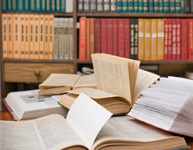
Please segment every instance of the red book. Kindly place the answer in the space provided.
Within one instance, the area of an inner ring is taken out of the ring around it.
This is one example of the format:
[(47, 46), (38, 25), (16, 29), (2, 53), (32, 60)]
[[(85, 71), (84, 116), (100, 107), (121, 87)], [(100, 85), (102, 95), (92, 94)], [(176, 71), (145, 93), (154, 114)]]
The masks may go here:
[(168, 36), (169, 32), (168, 19), (164, 19), (164, 26), (165, 24), (164, 29), (164, 60), (167, 60), (168, 58)]
[(180, 44), (181, 48), (181, 59), (185, 60), (185, 59), (189, 58), (187, 56), (187, 52), (188, 38), (187, 40), (188, 36), (188, 20), (186, 19), (181, 19), (181, 36), (180, 34), (181, 38), (180, 40), (181, 42), (181, 46)]
[(123, 57), (124, 57), (125, 53), (124, 51), (125, 47), (124, 41), (125, 42), (124, 36), (125, 38), (125, 32), (124, 34), (125, 30), (124, 31), (125, 27), (125, 19), (118, 19), (118, 56)]
[(180, 52), (181, 54), (180, 49), (180, 33), (181, 35), (180, 30), (181, 26), (180, 21), (180, 19), (176, 19), (176, 51), (177, 55), (176, 53), (176, 59), (179, 60), (180, 58)]
[(172, 59), (172, 23), (171, 19), (168, 19), (168, 47), (167, 45), (168, 49), (168, 57), (166, 58), (171, 59)]
[(82, 60), (86, 60), (86, 44), (87, 40), (86, 36), (87, 32), (87, 19), (85, 17), (81, 17), (79, 21), (80, 23), (79, 38), (79, 59)]
[(118, 19), (113, 19), (113, 55), (118, 56)]
[(188, 19), (188, 59), (193, 59), (193, 19)]
[(125, 56), (126, 58), (130, 58), (130, 19), (125, 19)]
[(176, 19), (172, 19), (172, 39), (171, 37), (172, 41), (172, 60), (175, 60), (176, 58), (177, 53), (175, 52), (177, 51), (176, 46)]
[(101, 52), (103, 53), (107, 53), (107, 19), (101, 19)]
[(94, 52), (96, 53), (100, 53), (101, 51), (101, 19), (99, 18), (94, 18), (94, 24), (95, 22), (94, 27)]
[(107, 53), (109, 54), (113, 54), (113, 19), (107, 19)]

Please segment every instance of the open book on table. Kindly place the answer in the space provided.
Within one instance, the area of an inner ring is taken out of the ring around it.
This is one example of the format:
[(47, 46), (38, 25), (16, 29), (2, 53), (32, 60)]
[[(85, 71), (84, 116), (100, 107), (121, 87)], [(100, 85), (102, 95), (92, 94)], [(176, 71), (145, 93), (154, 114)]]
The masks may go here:
[(148, 149), (155, 150), (171, 149), (186, 148), (187, 145), (183, 137), (174, 136), (170, 134), (148, 125), (128, 117), (124, 116), (115, 117), (109, 118), (112, 114), (99, 105), (95, 102), (90, 100), (85, 94), (81, 94), (76, 100), (69, 111), (66, 120), (63, 116), (54, 114), (44, 117), (37, 119), (26, 121), (13, 122), (7, 121), (0, 121), (1, 132), (0, 136), (2, 144), (0, 145), (0, 149), (26, 149), (31, 150), (35, 149), (42, 150), (52, 150), (67, 149), (80, 150), (82, 149), (87, 150), (118, 150), (116, 149), (126, 150), (130, 149), (135, 150), (144, 150)]
[(193, 84), (193, 80), (180, 78), (176, 77), (169, 77), (167, 78), (160, 78), (160, 81), (157, 81), (156, 84), (152, 84), (149, 88), (142, 92), (142, 96), (138, 99), (132, 108), (128, 115), (132, 117), (162, 129), (168, 131), (188, 136), (193, 137)]
[(155, 74), (139, 69), (140, 62), (135, 60), (128, 59), (107, 54), (92, 54), (92, 60), (94, 68), (94, 72), (97, 86), (97, 89), (92, 89), (84, 88), (72, 90), (67, 92), (69, 94), (64, 94), (61, 98), (59, 102), (61, 104), (66, 108), (70, 108), (76, 98), (81, 92), (85, 93), (114, 114), (120, 114), (127, 113), (140, 95), (143, 90), (147, 88), (159, 78), (159, 76)]
[(96, 87), (96, 83), (95, 79), (94, 74), (81, 76), (76, 74), (60, 74), (52, 73), (44, 82), (39, 85), (39, 96), (46, 95), (51, 95), (64, 93), (69, 90), (78, 88), (83, 87), (97, 88)]

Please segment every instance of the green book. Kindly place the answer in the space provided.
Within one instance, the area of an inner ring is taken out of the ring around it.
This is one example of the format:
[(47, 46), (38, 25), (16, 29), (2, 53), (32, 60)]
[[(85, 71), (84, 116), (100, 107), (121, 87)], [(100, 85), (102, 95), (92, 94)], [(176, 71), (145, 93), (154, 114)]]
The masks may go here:
[(23, 3), (24, 5), (23, 0), (18, 0), (18, 11), (24, 11), (24, 8)]
[(149, 0), (148, 3), (149, 13), (153, 13), (154, 11), (154, 0)]
[(134, 0), (134, 12), (137, 13), (139, 12), (138, 5), (138, 0)]
[(1, 0), (2, 5), (1, 3), (2, 7), (2, 11), (7, 11), (7, 0)]
[(128, 12), (128, 4), (127, 0), (122, 0), (122, 8), (123, 10), (121, 11), (125, 13)]
[(18, 5), (17, 1), (18, 0), (12, 0), (12, 11), (17, 11), (17, 3)]
[(25, 0), (23, 1), (24, 3), (23, 2), (24, 7), (24, 11), (29, 11), (30, 10), (29, 7), (29, 0)]
[(159, 11), (159, 1), (158, 0), (154, 0), (154, 13), (158, 13)]
[(176, 0), (176, 13), (181, 13), (181, 0)]
[(169, 13), (169, 7), (170, 9), (169, 4), (169, 0), (164, 0), (164, 13)]
[(51, 0), (46, 0), (46, 11), (49, 12), (51, 11)]
[(41, 11), (46, 11), (46, 1), (48, 0), (41, 0)]
[(163, 13), (164, 11), (164, 1), (163, 0), (159, 0), (159, 13)]
[(61, 2), (60, 1), (61, 6), (60, 11), (62, 12), (66, 12), (66, 0), (60, 0)]
[(139, 3), (138, 10), (139, 8), (139, 13), (143, 13), (143, 0), (138, 0), (138, 5)]
[(118, 13), (122, 12), (122, 0), (117, 0), (117, 13)]
[(55, 10), (56, 12), (60, 12), (60, 0), (55, 0), (55, 4), (56, 8)]
[(148, 7), (148, 0), (143, 0), (143, 10), (145, 13), (149, 12)]
[(8, 11), (12, 11), (12, 0), (7, 0), (8, 2), (8, 6), (7, 4)]
[(35, 11), (35, 0), (30, 0), (30, 11)]
[(128, 0), (128, 10), (130, 13), (134, 12), (134, 0)]
[(35, 7), (36, 12), (37, 11), (41, 11), (41, 1), (40, 0), (36, 0)]
[(184, 0), (181, 0), (181, 13), (184, 13)]
[(170, 0), (170, 13), (175, 13), (176, 12), (175, 9), (176, 8), (175, 4), (176, 4), (175, 0)]
[(56, 4), (55, 0), (51, 0), (51, 11), (54, 12), (56, 11)]

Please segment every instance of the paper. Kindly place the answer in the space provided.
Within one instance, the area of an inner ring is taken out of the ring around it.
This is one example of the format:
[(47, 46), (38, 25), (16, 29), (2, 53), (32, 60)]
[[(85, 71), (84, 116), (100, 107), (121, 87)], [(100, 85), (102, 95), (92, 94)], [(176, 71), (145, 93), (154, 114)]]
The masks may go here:
[(96, 137), (101, 129), (107, 121), (112, 115), (112, 113), (107, 110), (93, 100), (84, 94), (82, 92), (75, 101), (71, 107), (68, 113), (67, 117), (67, 121), (69, 121), (81, 138), (85, 143), (86, 144), (88, 149), (90, 149), (92, 146)]

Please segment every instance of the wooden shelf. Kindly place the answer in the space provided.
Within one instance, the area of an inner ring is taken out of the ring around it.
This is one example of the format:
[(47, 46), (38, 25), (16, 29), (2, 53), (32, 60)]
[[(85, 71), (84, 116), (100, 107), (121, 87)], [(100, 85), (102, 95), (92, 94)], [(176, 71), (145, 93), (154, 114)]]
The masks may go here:
[(186, 18), (190, 17), (189, 18), (193, 17), (193, 13), (77, 13), (77, 16), (80, 17), (107, 17), (114, 18), (118, 17), (122, 18), (131, 17), (135, 17), (140, 18), (138, 17), (151, 18)]
[(90, 60), (77, 60), (77, 64), (91, 64), (93, 62)]

